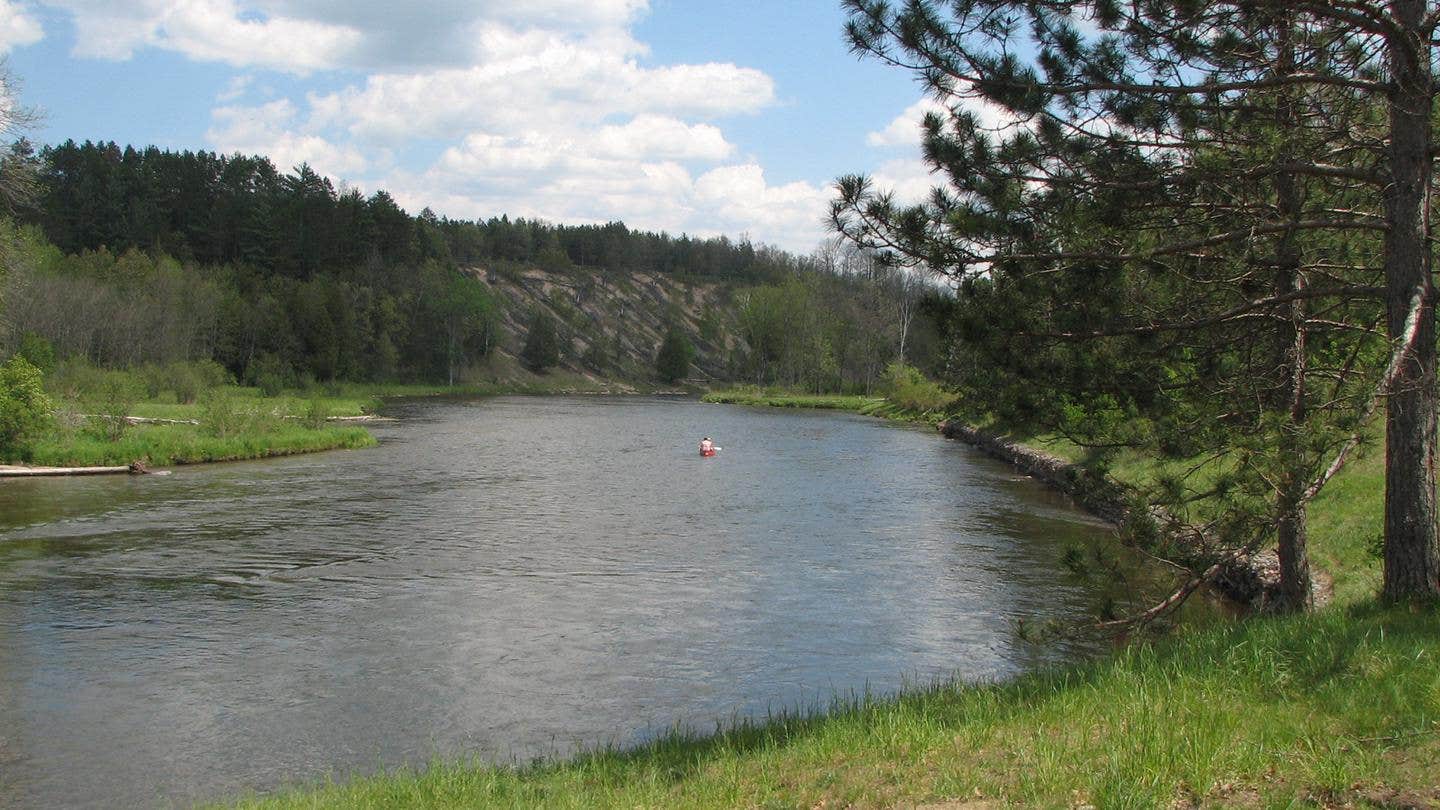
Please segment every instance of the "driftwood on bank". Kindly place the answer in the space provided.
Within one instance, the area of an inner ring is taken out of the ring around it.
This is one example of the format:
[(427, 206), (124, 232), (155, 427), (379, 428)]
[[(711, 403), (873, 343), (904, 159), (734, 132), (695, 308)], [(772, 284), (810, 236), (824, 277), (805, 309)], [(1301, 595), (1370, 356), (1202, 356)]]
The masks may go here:
[(170, 475), (169, 470), (151, 470), (145, 462), (137, 460), (122, 466), (84, 466), (74, 467), (7, 465), (0, 465), (0, 478), (78, 476), (130, 474), (135, 475)]
[(0, 477), (74, 476), (118, 474), (129, 474), (133, 472), (129, 466), (52, 467), (41, 466), (0, 465)]
[(77, 414), (81, 418), (95, 420), (104, 420), (115, 419), (131, 425), (154, 424), (178, 424), (199, 425), (200, 421), (191, 419), (171, 419), (150, 417), (128, 416), (113, 416), (90, 414)]
[[(968, 443), (994, 457), (1007, 462), (1073, 499), (1083, 509), (1119, 527), (1127, 518), (1131, 507), (1125, 489), (1108, 479), (1100, 479), (1079, 466), (1047, 453), (1021, 444), (1002, 435), (978, 429), (956, 421), (946, 421), (938, 427), (945, 436)], [(1227, 555), (1219, 564), (1219, 570), (1210, 571), (1215, 587), (1227, 597), (1245, 605), (1261, 606), (1279, 596), (1279, 565), (1275, 552), (1266, 550), (1250, 554)], [(1317, 597), (1325, 589), (1317, 587)]]

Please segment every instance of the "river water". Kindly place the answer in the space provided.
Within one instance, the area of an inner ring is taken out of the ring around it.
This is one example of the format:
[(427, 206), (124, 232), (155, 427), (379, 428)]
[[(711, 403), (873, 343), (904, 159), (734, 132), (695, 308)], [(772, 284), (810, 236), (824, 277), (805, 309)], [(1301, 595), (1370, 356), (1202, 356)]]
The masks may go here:
[[(1105, 530), (1029, 479), (929, 430), (844, 414), (735, 408), (680, 400), (613, 398), (499, 398), (472, 402), (409, 402), (391, 408), (402, 421), (379, 427), (380, 448), (176, 470), (173, 475), (0, 481), (0, 807), (171, 806), (461, 755), (512, 763), (602, 744), (631, 745), (679, 724), (702, 730), (769, 711), (822, 706), (838, 695), (881, 694), (944, 677), (999, 679), (1077, 650), (1021, 643), (1011, 628), (1017, 618), (1078, 616), (1096, 599), (1059, 569), (1067, 544), (1093, 542)], [(694, 447), (704, 433), (724, 448), (716, 458), (700, 459)]]

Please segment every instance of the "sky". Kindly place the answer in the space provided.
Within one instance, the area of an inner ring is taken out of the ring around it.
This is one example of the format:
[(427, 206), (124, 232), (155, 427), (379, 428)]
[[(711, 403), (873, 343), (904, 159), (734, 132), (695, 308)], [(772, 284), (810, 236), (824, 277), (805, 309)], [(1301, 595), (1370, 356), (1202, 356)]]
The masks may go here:
[(829, 236), (825, 223), (833, 183), (842, 174), (865, 173), (906, 199), (921, 196), (931, 181), (920, 159), (918, 122), (929, 103), (908, 73), (848, 53), (839, 0), (155, 0), (0, 0), (0, 50), (19, 86), (20, 101), (44, 115), (30, 140), (50, 144), (70, 139), (266, 155), (284, 172), (305, 162), (342, 188), (387, 191), (412, 214), (426, 207), (451, 218), (527, 217), (568, 224), (623, 221), (633, 229), (742, 238), (807, 254)]

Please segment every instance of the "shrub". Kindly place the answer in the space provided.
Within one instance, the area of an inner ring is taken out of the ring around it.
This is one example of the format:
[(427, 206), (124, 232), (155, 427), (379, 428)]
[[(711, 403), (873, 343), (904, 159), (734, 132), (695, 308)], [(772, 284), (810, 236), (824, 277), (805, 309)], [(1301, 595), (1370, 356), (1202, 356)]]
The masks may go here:
[(302, 425), (315, 431), (324, 427), (330, 414), (328, 406), (320, 396), (311, 396), (308, 401), (306, 409), (301, 419)]
[(142, 387), (140, 378), (128, 372), (116, 371), (97, 372), (96, 382), (86, 397), (87, 406), (92, 412), (91, 419), (104, 439), (114, 442), (121, 439), (130, 426), (130, 412), (141, 397)]
[(271, 397), (277, 396), (288, 388), (294, 388), (297, 384), (297, 378), (292, 366), (282, 358), (273, 354), (264, 354), (250, 363), (247, 369), (247, 376), (252, 384), (259, 388), (263, 396)]
[(30, 443), (48, 426), (54, 406), (45, 394), (42, 372), (24, 357), (17, 355), (0, 367), (0, 457), (9, 460), (28, 460), (31, 452)]
[(26, 331), (22, 336), (16, 354), (26, 360), (43, 374), (48, 374), (55, 366), (56, 358), (53, 346), (49, 340), (33, 332)]
[(582, 364), (588, 369), (597, 373), (603, 373), (610, 364), (610, 359), (608, 355), (602, 337), (595, 337), (581, 359)]
[(239, 407), (227, 389), (218, 387), (207, 391), (201, 404), (202, 426), (217, 438), (225, 438), (236, 435), (244, 431), (249, 415)]
[(887, 367), (884, 379), (884, 391), (889, 400), (903, 409), (924, 413), (941, 410), (951, 405), (955, 397), (938, 384), (928, 379), (917, 369), (895, 361)]
[(76, 401), (86, 398), (99, 388), (104, 372), (94, 367), (82, 358), (64, 360), (58, 363), (54, 371), (46, 379), (48, 389), (62, 399)]
[(147, 399), (152, 400), (158, 399), (163, 391), (170, 386), (170, 376), (167, 368), (152, 364), (147, 364), (140, 368), (138, 373)]

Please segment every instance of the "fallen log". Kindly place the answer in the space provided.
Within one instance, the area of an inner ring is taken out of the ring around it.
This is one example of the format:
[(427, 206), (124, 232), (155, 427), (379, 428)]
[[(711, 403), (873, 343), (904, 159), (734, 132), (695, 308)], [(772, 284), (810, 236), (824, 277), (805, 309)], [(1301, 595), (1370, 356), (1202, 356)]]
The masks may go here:
[(132, 474), (130, 465), (120, 466), (57, 467), (9, 465), (0, 465), (0, 477), (72, 476), (118, 474)]

